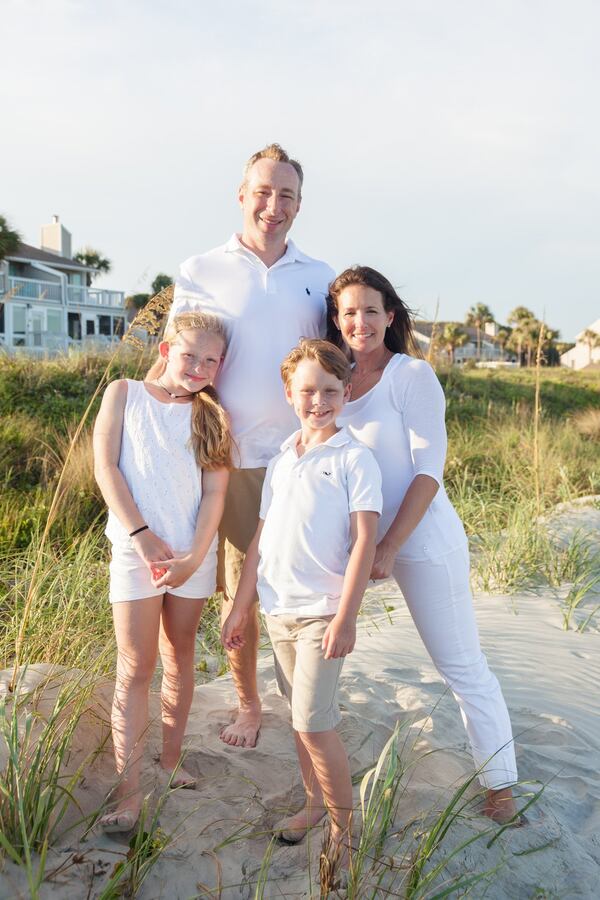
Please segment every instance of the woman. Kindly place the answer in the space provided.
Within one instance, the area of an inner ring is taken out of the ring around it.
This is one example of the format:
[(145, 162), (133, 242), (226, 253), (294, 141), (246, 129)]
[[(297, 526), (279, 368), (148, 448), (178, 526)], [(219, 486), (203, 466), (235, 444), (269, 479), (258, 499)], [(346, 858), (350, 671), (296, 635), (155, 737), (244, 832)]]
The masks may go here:
[(469, 582), (468, 542), (462, 524), (447, 496), (442, 481), (447, 440), (444, 419), (445, 403), (443, 391), (431, 367), (421, 357), (413, 335), (409, 311), (385, 276), (368, 267), (356, 266), (341, 273), (330, 286), (328, 301), (328, 338), (353, 357), (352, 396), (337, 421), (372, 450), (382, 470), (384, 506), (379, 525), (377, 552), (371, 576), (377, 580), (393, 576), (400, 587), (420, 635), (434, 663), (459, 704), (480, 781), (487, 790), (484, 813), (503, 824), (517, 816), (511, 788), (518, 778), (509, 716), (498, 681), (490, 671), (480, 647)]

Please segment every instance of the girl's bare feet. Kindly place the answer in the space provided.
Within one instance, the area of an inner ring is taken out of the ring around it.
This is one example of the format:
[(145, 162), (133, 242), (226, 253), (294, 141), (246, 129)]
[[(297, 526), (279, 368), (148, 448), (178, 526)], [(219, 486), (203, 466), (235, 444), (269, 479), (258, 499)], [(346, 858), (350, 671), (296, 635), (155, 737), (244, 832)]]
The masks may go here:
[(326, 809), (321, 805), (307, 804), (295, 814), (282, 820), (278, 824), (273, 827), (273, 831), (282, 842), (290, 844), (300, 843), (310, 829), (314, 827), (322, 820), (326, 813)]
[(487, 791), (483, 811), (484, 814), (500, 825), (504, 825), (512, 822), (516, 828), (524, 824), (523, 818), (519, 816), (512, 792), (512, 788), (508, 787), (503, 789)]

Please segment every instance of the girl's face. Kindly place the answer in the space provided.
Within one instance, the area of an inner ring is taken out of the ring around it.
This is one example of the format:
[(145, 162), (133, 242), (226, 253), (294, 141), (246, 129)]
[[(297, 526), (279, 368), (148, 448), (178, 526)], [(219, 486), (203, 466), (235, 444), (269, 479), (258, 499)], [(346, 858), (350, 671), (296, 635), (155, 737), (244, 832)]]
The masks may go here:
[(338, 296), (337, 311), (334, 321), (340, 331), (344, 341), (353, 352), (368, 353), (383, 345), (386, 328), (392, 323), (394, 316), (393, 311), (385, 312), (381, 293), (373, 288), (362, 285), (350, 285), (342, 290)]
[(214, 381), (224, 355), (225, 347), (222, 338), (217, 335), (197, 329), (188, 329), (179, 333), (172, 343), (162, 342), (159, 346), (159, 352), (166, 361), (166, 369), (161, 379), (170, 390), (181, 389), (194, 394)]

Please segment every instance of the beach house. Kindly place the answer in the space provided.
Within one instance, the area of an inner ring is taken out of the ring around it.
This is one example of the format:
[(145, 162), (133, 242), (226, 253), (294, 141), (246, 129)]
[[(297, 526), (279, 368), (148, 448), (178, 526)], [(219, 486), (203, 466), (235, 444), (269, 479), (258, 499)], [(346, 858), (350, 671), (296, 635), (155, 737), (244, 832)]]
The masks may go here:
[(11, 353), (21, 351), (39, 355), (49, 355), (75, 347), (91, 346), (99, 348), (119, 340), (125, 329), (125, 292), (92, 287), (91, 282), (96, 270), (73, 259), (71, 251), (71, 234), (60, 222), (58, 216), (53, 216), (53, 221), (41, 229), (40, 248), (22, 243), (0, 263), (0, 347)]
[(600, 318), (576, 336), (576, 345), (561, 355), (561, 365), (563, 365), (576, 370), (584, 368), (590, 365), (596, 365), (600, 364)]
[(432, 339), (434, 344), (433, 357), (440, 357), (449, 360), (450, 354), (444, 346), (443, 335), (446, 324), (458, 324), (462, 332), (466, 334), (467, 338), (466, 342), (454, 350), (454, 364), (461, 365), (470, 360), (476, 361), (480, 365), (505, 365), (514, 362), (514, 354), (505, 351), (502, 343), (498, 337), (498, 326), (494, 323), (487, 323), (479, 332), (473, 327), (458, 323), (435, 322), (415, 320), (414, 325), (414, 331), (416, 339), (425, 357), (429, 358), (432, 353), (431, 347)]

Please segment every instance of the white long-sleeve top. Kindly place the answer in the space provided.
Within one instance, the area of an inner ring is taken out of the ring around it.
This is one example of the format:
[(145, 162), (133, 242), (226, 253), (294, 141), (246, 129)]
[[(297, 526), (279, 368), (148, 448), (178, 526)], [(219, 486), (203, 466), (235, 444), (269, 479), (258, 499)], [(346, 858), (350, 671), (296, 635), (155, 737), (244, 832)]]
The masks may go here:
[(383, 538), (395, 518), (408, 488), (417, 475), (424, 474), (436, 480), (440, 487), (422, 520), (399, 550), (397, 558), (405, 561), (434, 559), (465, 545), (466, 537), (461, 521), (449, 500), (443, 485), (443, 474), (447, 444), (445, 424), (445, 400), (442, 388), (431, 366), (425, 361), (402, 354), (395, 354), (384, 369), (380, 381), (363, 396), (346, 404), (337, 422), (348, 429), (353, 436), (371, 449), (379, 465), (382, 475), (383, 511), (379, 522), (378, 541)]

